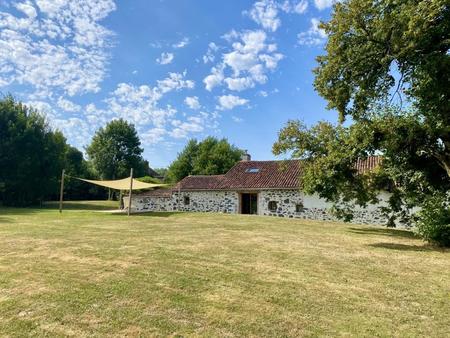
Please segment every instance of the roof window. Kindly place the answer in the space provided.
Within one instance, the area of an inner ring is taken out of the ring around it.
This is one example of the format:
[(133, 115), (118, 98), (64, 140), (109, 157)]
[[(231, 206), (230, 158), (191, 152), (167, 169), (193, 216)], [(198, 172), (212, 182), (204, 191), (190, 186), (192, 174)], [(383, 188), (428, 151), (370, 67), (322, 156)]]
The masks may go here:
[(246, 171), (248, 173), (257, 173), (261, 170), (258, 168), (247, 168)]

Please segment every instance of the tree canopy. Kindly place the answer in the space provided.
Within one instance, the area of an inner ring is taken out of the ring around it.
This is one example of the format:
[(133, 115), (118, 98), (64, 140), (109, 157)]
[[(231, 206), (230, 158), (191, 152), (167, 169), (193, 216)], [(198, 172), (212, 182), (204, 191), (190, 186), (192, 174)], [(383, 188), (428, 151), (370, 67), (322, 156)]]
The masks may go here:
[[(391, 221), (398, 216), (407, 216), (407, 209), (412, 206), (420, 206), (431, 196), (446, 194), (450, 187), (450, 7), (448, 0), (348, 0), (335, 4), (331, 20), (321, 25), (328, 35), (325, 55), (318, 57), (318, 66), (315, 70), (315, 88), (328, 102), (328, 107), (339, 112), (341, 122), (350, 117), (350, 126), (330, 124), (323, 122), (309, 128), (299, 121), (292, 121), (281, 131), (273, 149), (275, 154), (288, 153), (305, 160), (305, 168), (301, 183), (310, 192), (315, 192), (334, 203), (340, 216), (351, 219), (352, 210), (349, 206), (350, 201), (363, 205), (375, 199), (377, 189), (388, 188), (392, 193), (387, 213), (391, 215)], [(380, 170), (368, 175), (357, 175), (353, 165), (357, 159), (378, 154), (384, 156)]]
[(104, 128), (100, 128), (95, 134), (90, 145), (86, 149), (89, 158), (92, 163), (94, 168), (102, 179), (116, 179), (128, 177), (130, 173), (130, 168), (134, 168), (136, 177), (146, 175), (145, 168), (145, 164), (142, 155), (143, 151), (135, 126), (122, 119), (110, 121)]
[(64, 165), (67, 148), (66, 140), (60, 132), (52, 131), (42, 116), (35, 110), (15, 101), (13, 97), (7, 96), (0, 100), (0, 190), (1, 198), (4, 204), (22, 206), (38, 202), (48, 195), (57, 192), (58, 178)]
[(178, 155), (175, 161), (169, 167), (167, 173), (167, 179), (171, 182), (176, 182), (189, 175), (207, 175), (224, 174), (242, 158), (243, 151), (232, 145), (225, 139), (218, 139), (213, 137), (209, 137), (200, 142), (194, 139), (189, 140), (185, 148)]

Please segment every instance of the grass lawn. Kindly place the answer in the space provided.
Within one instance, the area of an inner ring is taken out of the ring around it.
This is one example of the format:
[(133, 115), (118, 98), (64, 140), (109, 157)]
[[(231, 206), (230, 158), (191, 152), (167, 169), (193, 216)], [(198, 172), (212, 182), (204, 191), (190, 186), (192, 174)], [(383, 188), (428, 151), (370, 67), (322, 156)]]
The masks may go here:
[(63, 215), (52, 209), (0, 209), (0, 336), (252, 336), (319, 336), (450, 337), (450, 251), (428, 247), (408, 231), (344, 224), (252, 216), (188, 213), (141, 214), (130, 217), (120, 214), (109, 214), (81, 208), (102, 209), (102, 203), (74, 203)]

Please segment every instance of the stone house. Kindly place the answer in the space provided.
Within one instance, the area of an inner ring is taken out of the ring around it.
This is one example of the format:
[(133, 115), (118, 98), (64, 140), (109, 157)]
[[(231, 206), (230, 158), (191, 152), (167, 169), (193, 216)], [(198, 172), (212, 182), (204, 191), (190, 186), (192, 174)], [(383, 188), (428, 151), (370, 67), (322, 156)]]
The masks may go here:
[[(248, 154), (224, 175), (200, 175), (184, 177), (175, 187), (168, 189), (160, 189), (133, 195), (132, 208), (138, 211), (173, 211), (214, 212), (240, 214), (252, 214), (283, 217), (322, 220), (335, 220), (329, 211), (331, 204), (315, 195), (306, 195), (299, 189), (299, 179), (301, 172), (301, 161), (297, 160), (275, 161), (252, 161)], [(354, 223), (385, 224), (386, 220), (382, 217), (379, 207), (386, 201), (388, 194), (384, 192), (380, 192), (381, 205), (370, 205), (366, 208), (355, 207)], [(380, 157), (374, 156), (362, 161), (358, 161), (356, 168), (361, 173), (375, 168), (380, 162)]]

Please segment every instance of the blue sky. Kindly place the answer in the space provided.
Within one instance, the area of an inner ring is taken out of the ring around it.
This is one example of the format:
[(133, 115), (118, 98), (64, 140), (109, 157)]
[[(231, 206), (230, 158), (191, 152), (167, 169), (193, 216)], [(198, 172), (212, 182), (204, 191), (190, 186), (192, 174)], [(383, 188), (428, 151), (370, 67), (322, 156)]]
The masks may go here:
[(0, 1), (0, 92), (10, 93), (46, 114), (52, 126), (63, 131), (70, 143), (82, 149), (88, 143), (96, 130), (112, 119), (123, 118), (135, 124), (145, 150), (143, 155), (153, 167), (167, 166), (190, 138), (202, 139), (207, 136), (225, 137), (240, 148), (247, 149), (257, 160), (272, 159), (271, 148), (278, 132), (289, 119), (301, 119), (310, 124), (324, 119), (336, 122), (337, 114), (326, 110), (326, 102), (314, 92), (312, 69), (316, 66), (315, 57), (323, 53), (326, 34), (316, 26), (329, 18), (333, 0), (246, 0), (222, 1), (200, 0), (132, 0), (124, 1), (102, 0), (22, 0), (18, 1)]

